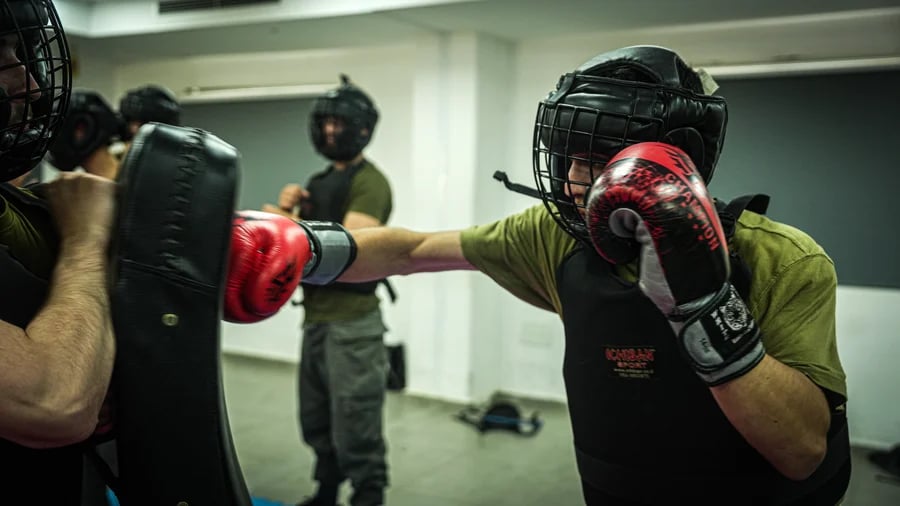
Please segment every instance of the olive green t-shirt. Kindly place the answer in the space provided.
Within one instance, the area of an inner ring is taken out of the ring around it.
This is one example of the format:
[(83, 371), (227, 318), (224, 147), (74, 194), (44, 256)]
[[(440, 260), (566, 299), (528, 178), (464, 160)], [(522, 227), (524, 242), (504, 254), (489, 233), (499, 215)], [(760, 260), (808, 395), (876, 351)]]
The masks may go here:
[[(845, 402), (847, 394), (845, 376), (837, 353), (835, 317), (837, 280), (833, 262), (813, 239), (800, 230), (748, 211), (741, 215), (730, 245), (753, 271), (747, 305), (761, 329), (763, 343), (769, 355), (807, 375), (816, 385), (840, 395), (839, 405)], [(496, 222), (463, 230), (461, 237), (463, 253), (469, 262), (519, 298), (538, 307), (563, 314), (556, 282), (557, 267), (578, 243), (557, 224), (542, 203)], [(624, 277), (633, 268), (619, 271)]]
[[(311, 323), (339, 321), (357, 318), (376, 309), (379, 303), (377, 295), (352, 292), (335, 287), (303, 285), (303, 303), (305, 311), (305, 321)], [(344, 216), (351, 211), (365, 214), (377, 219), (383, 224), (387, 223), (392, 210), (392, 194), (389, 182), (382, 172), (367, 159), (363, 165), (353, 177), (347, 201), (343, 211)]]
[[(26, 207), (21, 209), (14, 203), (0, 195), (0, 246), (7, 248), (12, 257), (18, 260), (27, 269), (32, 273), (43, 279), (49, 279), (54, 265), (54, 241), (47, 227), (53, 226), (48, 216), (37, 216)], [(15, 191), (20, 191), (30, 195), (28, 190), (18, 189), (6, 184), (5, 188)]]

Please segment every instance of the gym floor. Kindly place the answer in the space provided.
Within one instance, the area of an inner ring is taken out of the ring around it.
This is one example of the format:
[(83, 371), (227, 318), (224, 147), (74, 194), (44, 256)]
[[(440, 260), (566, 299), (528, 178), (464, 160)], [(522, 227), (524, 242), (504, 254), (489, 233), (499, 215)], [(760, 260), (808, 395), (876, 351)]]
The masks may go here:
[[(394, 506), (474, 506), (514, 505), (518, 506), (583, 505), (571, 445), (571, 431), (565, 406), (557, 403), (524, 402), (522, 406), (529, 413), (537, 409), (545, 424), (535, 437), (524, 437), (502, 431), (494, 431), (481, 435), (472, 427), (453, 419), (464, 406), (389, 391), (385, 414), (391, 487), (387, 490), (387, 504)], [(222, 357), (226, 399), (234, 442), (247, 485), (253, 496), (292, 505), (315, 491), (311, 478), (312, 454), (302, 443), (296, 421), (296, 365), (231, 355)], [(865, 448), (853, 448), (853, 479), (843, 506), (891, 506), (900, 504), (900, 480), (888, 478), (868, 460)], [(341, 493), (345, 505), (350, 492), (348, 484)]]

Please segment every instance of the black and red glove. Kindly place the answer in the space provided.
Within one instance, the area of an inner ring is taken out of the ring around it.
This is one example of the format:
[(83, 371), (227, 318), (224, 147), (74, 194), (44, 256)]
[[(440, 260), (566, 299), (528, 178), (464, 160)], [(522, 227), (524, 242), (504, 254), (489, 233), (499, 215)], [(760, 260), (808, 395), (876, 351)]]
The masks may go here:
[(593, 184), (587, 196), (587, 221), (591, 240), (598, 253), (612, 263), (628, 262), (639, 256), (639, 287), (669, 320), (681, 349), (700, 377), (711, 386), (727, 382), (748, 372), (760, 362), (765, 354), (758, 328), (746, 305), (729, 281), (730, 267), (726, 239), (713, 202), (700, 175), (689, 157), (680, 149), (666, 144), (649, 142), (632, 145), (616, 155)]
[(294, 221), (283, 216), (256, 211), (237, 211), (234, 216), (225, 300), (225, 320), (237, 323), (253, 323), (274, 315), (290, 298), (300, 282), (305, 267), (313, 255), (306, 231)]

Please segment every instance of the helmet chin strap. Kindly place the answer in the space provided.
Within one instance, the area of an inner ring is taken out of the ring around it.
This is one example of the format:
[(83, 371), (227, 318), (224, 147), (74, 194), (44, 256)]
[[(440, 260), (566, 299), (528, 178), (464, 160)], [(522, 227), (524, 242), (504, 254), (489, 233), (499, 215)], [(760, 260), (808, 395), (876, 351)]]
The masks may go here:
[(16, 147), (29, 144), (40, 140), (41, 136), (39, 131), (33, 128), (22, 132), (20, 135), (13, 132), (3, 132), (0, 136), (0, 152), (12, 150)]

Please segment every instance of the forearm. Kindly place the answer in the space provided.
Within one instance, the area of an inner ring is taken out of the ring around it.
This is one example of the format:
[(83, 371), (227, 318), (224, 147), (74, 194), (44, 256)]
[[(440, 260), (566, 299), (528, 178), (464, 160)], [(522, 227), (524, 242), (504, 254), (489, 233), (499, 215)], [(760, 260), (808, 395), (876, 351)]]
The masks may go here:
[(26, 335), (41, 358), (41, 382), (34, 387), (33, 395), (36, 402), (43, 410), (84, 429), (94, 422), (109, 384), (114, 358), (114, 337), (109, 312), (109, 302), (107, 286), (107, 263), (102, 252), (95, 247), (81, 246), (63, 247), (53, 275), (50, 292), (45, 306), (25, 329)]
[(806, 478), (817, 468), (825, 454), (830, 417), (828, 405), (823, 392), (802, 373), (766, 355), (760, 363), (746, 374), (733, 380), (710, 389), (719, 406), (732, 424), (754, 448), (758, 451), (780, 472), (788, 478), (798, 480)]
[(342, 282), (361, 282), (379, 279), (394, 275), (405, 275), (420, 272), (433, 272), (458, 269), (470, 269), (474, 268), (464, 259), (459, 241), (459, 232), (454, 231), (428, 234), (416, 232), (400, 228), (377, 227), (353, 230), (351, 233), (357, 245), (357, 254), (354, 261), (338, 280)]

